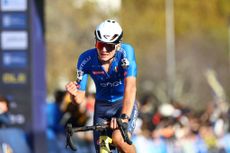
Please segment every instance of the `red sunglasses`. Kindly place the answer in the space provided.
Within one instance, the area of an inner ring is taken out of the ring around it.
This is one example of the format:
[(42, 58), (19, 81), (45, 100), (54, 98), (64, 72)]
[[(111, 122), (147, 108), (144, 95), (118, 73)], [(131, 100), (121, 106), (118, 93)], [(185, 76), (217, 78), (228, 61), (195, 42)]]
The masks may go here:
[(111, 44), (98, 41), (96, 43), (96, 48), (100, 50), (103, 50), (101, 49), (105, 48), (107, 52), (110, 52), (114, 50), (116, 45), (117, 44)]

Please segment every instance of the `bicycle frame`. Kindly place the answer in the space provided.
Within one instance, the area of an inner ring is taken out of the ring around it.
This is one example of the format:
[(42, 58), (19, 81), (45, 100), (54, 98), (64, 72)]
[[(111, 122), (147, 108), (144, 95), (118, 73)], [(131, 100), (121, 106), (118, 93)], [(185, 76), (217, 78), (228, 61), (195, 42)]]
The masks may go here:
[(112, 140), (109, 136), (105, 135), (102, 135), (99, 137), (100, 147), (100, 153), (110, 153), (111, 152), (110, 147), (111, 142), (112, 144)]

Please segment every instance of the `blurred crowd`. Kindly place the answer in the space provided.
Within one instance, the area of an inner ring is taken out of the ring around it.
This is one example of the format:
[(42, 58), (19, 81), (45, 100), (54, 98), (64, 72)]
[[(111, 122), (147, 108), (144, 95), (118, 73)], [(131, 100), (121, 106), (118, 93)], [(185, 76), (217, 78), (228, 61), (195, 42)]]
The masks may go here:
[[(182, 103), (173, 101), (169, 103), (164, 104), (157, 102), (153, 95), (147, 94), (138, 99), (139, 107), (139, 116), (136, 123), (136, 127), (133, 135), (132, 140), (136, 147), (138, 153), (230, 153), (230, 125), (229, 127), (230, 111), (225, 101), (216, 101), (208, 103), (207, 107), (201, 110), (192, 108)], [(71, 123), (74, 127), (78, 127), (88, 125), (93, 125), (92, 118), (94, 109), (95, 97), (95, 93), (87, 93), (86, 96), (85, 102), (80, 105), (76, 105), (72, 103), (68, 94), (64, 91), (59, 90), (55, 92), (55, 101), (47, 103), (48, 127), (47, 134), (49, 141), (49, 153), (66, 153), (71, 152), (70, 149), (65, 149), (65, 133), (64, 128), (67, 123)], [(79, 133), (75, 133), (74, 138), (74, 142), (77, 146), (80, 153), (90, 153), (95, 152), (94, 150), (92, 132), (81, 132)]]
[[(169, 103), (161, 103), (151, 94), (146, 93), (138, 99), (138, 104), (139, 116), (136, 122), (136, 127), (132, 139), (138, 153), (230, 153), (230, 110), (227, 102), (220, 99), (207, 103), (206, 107), (201, 109), (198, 105), (197, 108), (191, 107), (182, 102), (172, 101)], [(47, 139), (48, 153), (70, 153), (74, 152), (65, 147), (65, 127), (69, 122), (75, 127), (79, 127), (89, 125), (93, 125), (93, 118), (95, 99), (95, 93), (86, 93), (85, 102), (79, 105), (73, 104), (68, 93), (63, 90), (55, 90), (53, 101), (47, 101), (45, 108), (46, 108), (47, 122)], [(12, 146), (15, 144), (13, 139), (5, 137), (7, 132), (14, 135), (14, 138), (20, 140), (19, 148), (23, 149), (22, 153), (28, 153), (30, 152), (25, 136), (24, 132), (19, 129), (12, 128), (12, 125), (10, 115), (10, 102), (6, 97), (0, 96), (0, 133), (1, 141), (0, 152), (13, 152), (13, 147), (18, 148), (18, 146)], [(73, 140), (77, 147), (79, 153), (91, 153), (95, 152), (94, 148), (92, 131), (82, 132), (74, 133)]]
[(147, 94), (141, 99), (139, 111), (140, 111), (139, 117), (139, 121), (137, 123), (136, 134), (133, 140), (136, 147), (138, 153), (143, 153), (143, 146), (145, 146), (145, 153), (230, 153), (230, 136), (229, 125), (230, 113), (228, 108), (225, 102), (221, 101), (210, 102), (205, 109), (200, 110), (198, 105), (196, 110), (195, 109), (178, 102), (172, 101), (171, 103), (163, 104), (157, 104), (157, 102), (154, 103), (154, 96)]
[[(66, 91), (58, 90), (54, 92), (54, 100), (47, 103), (47, 128), (48, 148), (48, 152), (51, 153), (71, 153), (72, 151), (71, 150), (66, 148), (65, 143), (65, 128), (68, 123), (71, 123), (73, 127), (80, 127), (88, 125), (93, 125), (93, 117), (95, 98), (95, 94), (93, 93), (86, 93), (85, 102), (79, 105), (77, 105), (71, 102), (71, 99), (69, 95)], [(76, 144), (77, 144), (78, 152), (85, 153), (91, 153), (95, 152), (93, 142), (93, 138), (92, 131), (88, 131), (90, 132), (84, 132), (74, 133), (73, 140), (75, 145)]]
[(10, 102), (8, 98), (4, 96), (0, 95), (0, 153), (31, 153), (31, 149), (29, 146), (28, 139), (26, 134), (25, 131), (20, 128), (14, 126), (14, 118), (12, 115), (11, 111)]
[(2, 96), (0, 96), (0, 128), (8, 127), (11, 123), (9, 114), (10, 110), (9, 112), (10, 107), (9, 104), (10, 104), (8, 99), (6, 97)]

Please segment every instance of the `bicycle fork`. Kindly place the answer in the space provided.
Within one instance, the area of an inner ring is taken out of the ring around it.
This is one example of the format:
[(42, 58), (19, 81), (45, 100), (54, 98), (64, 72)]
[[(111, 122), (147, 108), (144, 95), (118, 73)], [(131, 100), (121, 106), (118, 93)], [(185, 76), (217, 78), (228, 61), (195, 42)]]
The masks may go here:
[(106, 129), (105, 131), (101, 131), (101, 134), (99, 138), (100, 149), (100, 153), (111, 153), (110, 145), (112, 142), (112, 138), (108, 136), (107, 131), (106, 133)]

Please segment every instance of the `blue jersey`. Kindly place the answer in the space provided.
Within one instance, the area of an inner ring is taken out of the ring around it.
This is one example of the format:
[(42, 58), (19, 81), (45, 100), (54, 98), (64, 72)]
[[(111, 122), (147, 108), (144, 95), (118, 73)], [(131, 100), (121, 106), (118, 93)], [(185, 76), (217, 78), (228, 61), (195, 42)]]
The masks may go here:
[(86, 89), (87, 81), (87, 77), (89, 74), (94, 81), (96, 88), (96, 99), (99, 100), (113, 102), (123, 99), (124, 93), (124, 78), (131, 76), (132, 76), (136, 77), (137, 73), (137, 69), (134, 50), (132, 46), (128, 44), (122, 44), (119, 50), (116, 51), (114, 58), (111, 64), (108, 72), (106, 72), (102, 66), (102, 65), (99, 60), (98, 57), (97, 49), (95, 48), (88, 50), (81, 54), (79, 57), (77, 65), (77, 79), (78, 89), (81, 90), (85, 91)]

